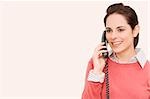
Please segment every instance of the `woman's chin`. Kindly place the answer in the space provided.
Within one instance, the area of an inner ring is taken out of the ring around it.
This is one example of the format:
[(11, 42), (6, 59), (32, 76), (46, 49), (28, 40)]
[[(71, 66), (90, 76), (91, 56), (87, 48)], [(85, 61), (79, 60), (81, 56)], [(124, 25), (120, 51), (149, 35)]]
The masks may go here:
[(112, 48), (113, 52), (118, 53), (122, 52), (122, 49), (118, 48)]

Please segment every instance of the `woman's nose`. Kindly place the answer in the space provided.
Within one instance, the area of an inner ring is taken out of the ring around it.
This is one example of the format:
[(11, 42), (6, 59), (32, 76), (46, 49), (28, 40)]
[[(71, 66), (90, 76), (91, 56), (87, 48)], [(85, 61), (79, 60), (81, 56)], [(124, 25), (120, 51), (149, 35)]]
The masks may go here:
[(116, 39), (117, 37), (117, 33), (116, 32), (112, 32), (111, 37), (111, 39)]

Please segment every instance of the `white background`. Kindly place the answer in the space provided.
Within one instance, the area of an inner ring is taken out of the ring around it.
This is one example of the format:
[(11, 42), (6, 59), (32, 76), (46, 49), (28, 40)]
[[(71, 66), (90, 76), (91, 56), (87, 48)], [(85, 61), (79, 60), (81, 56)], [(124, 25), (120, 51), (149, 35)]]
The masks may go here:
[[(27, 2), (11, 1), (5, 2), (0, 2), (0, 97), (10, 99), (15, 99), (19, 97), (18, 99), (25, 97), (29, 99), (33, 97), (42, 99), (45, 97), (55, 99), (55, 98), (66, 99), (80, 99), (84, 86), (84, 81), (87, 64), (92, 55), (94, 49), (99, 42), (100, 42), (101, 34), (104, 29), (103, 18), (105, 15), (106, 8), (111, 4), (116, 3), (114, 2), (94, 1), (96, 2), (88, 1), (77, 2), (61, 1), (54, 2), (52, 1), (44, 1), (46, 2), (38, 1)], [(136, 11), (139, 18), (140, 28), (141, 26), (140, 35), (140, 40), (138, 46), (142, 48), (150, 61), (150, 51), (148, 43), (149, 34), (149, 26), (150, 26), (148, 17), (150, 17), (148, 5), (149, 3), (145, 1), (135, 1), (131, 2), (122, 2), (132, 7)]]

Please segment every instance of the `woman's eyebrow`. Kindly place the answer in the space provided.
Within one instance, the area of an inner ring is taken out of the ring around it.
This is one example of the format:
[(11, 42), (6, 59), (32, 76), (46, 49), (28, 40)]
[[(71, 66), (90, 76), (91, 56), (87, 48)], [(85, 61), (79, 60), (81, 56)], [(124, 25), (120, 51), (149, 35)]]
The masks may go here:
[(106, 27), (106, 29), (112, 29), (110, 27)]
[[(116, 27), (116, 29), (125, 28), (127, 27), (124, 26), (120, 26)], [(109, 27), (106, 27), (106, 30), (113, 30)]]
[(117, 29), (120, 28), (125, 28), (125, 26), (118, 26)]

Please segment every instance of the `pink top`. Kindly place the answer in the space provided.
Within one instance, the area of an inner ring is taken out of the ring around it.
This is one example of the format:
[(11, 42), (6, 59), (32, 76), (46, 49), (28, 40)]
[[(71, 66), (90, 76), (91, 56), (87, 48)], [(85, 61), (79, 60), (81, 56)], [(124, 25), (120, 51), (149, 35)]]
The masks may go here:
[[(146, 63), (143, 69), (141, 67), (138, 62), (134, 63), (122, 64), (115, 62), (108, 58), (108, 62), (109, 78), (109, 86), (110, 99), (150, 99), (150, 65), (148, 61)], [(87, 68), (85, 85), (84, 90), (82, 95), (82, 99), (106, 99), (106, 93), (105, 91), (106, 89), (105, 80), (104, 83), (87, 81), (87, 78), (90, 70), (94, 68), (93, 64), (92, 59), (89, 62), (88, 66)]]

